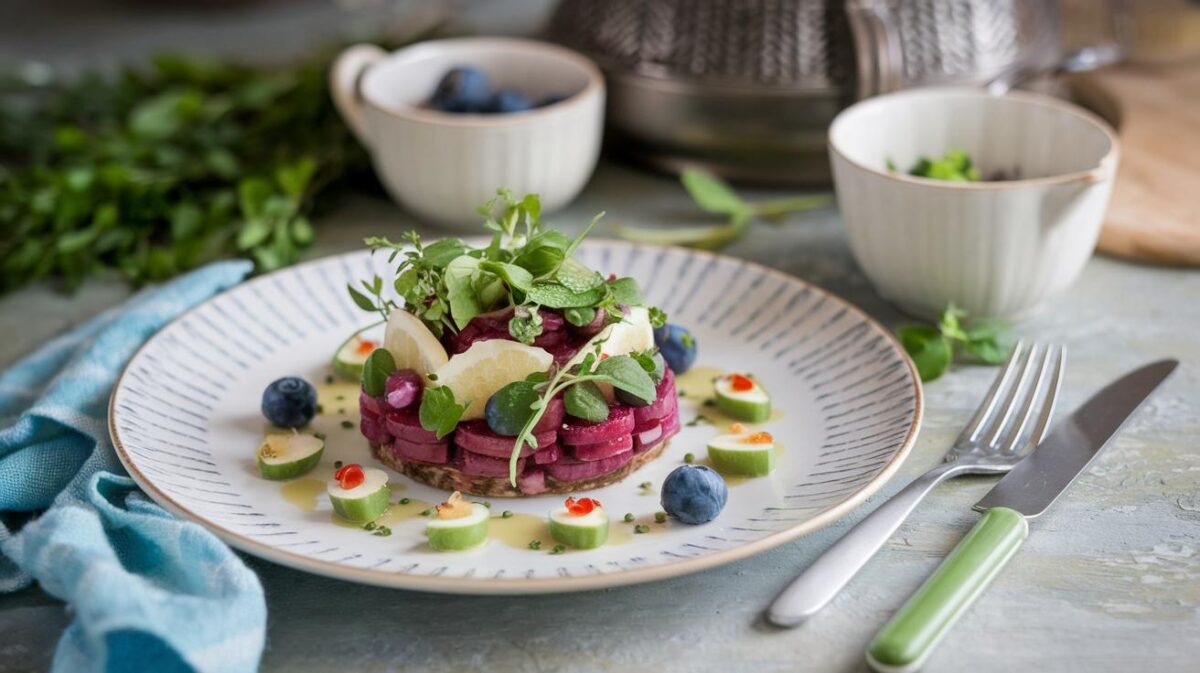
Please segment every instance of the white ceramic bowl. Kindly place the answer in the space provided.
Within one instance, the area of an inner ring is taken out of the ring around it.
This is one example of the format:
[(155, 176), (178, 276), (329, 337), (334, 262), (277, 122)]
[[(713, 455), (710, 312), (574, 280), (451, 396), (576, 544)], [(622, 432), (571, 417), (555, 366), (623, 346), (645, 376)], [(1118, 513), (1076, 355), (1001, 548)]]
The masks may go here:
[[(394, 199), (422, 218), (453, 225), (478, 227), (476, 208), (494, 196), (497, 188), (507, 187), (517, 194), (539, 193), (544, 213), (562, 207), (578, 194), (594, 170), (601, 144), (605, 91), (602, 75), (593, 63), (574, 51), (539, 41), (504, 38), (462, 38), (428, 41), (388, 53), (372, 45), (349, 46), (337, 59), (330, 74), (334, 101), (350, 127), (369, 150), (380, 179)], [(538, 100), (550, 94), (569, 94), (565, 101), (525, 112), (502, 114), (451, 114), (423, 107), (446, 72), (458, 65), (471, 65), (485, 72), (494, 88), (513, 87)]]
[[(975, 89), (937, 88), (900, 92), (866, 100), (843, 110), (830, 127), (829, 144), (837, 197), (854, 256), (879, 293), (913, 314), (932, 317), (952, 302), (975, 316), (1020, 318), (1071, 284), (1093, 252), (1114, 181), (1119, 151), (1115, 134), (1106, 123), (1076, 106), (1045, 96), (1019, 92), (999, 97)], [(952, 149), (965, 150), (986, 177), (999, 170), (1021, 179), (967, 183), (917, 178), (904, 174), (920, 156), (937, 157)], [(888, 159), (900, 170), (889, 172)]]

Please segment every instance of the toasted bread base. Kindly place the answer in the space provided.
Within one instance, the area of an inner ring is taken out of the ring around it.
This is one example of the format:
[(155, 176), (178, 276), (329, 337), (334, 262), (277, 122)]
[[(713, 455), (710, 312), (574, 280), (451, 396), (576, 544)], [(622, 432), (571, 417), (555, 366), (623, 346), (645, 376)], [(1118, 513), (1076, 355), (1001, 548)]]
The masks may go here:
[(453, 466), (408, 461), (397, 457), (388, 448), (372, 443), (372, 452), (378, 460), (393, 469), (417, 481), (442, 490), (457, 491), (472, 495), (490, 497), (525, 497), (529, 495), (558, 494), (570, 494), (606, 486), (622, 480), (643, 465), (659, 457), (668, 443), (669, 439), (640, 454), (635, 455), (630, 462), (613, 471), (595, 478), (571, 481), (559, 481), (547, 475), (545, 479), (547, 490), (537, 494), (526, 494), (510, 484), (506, 477), (484, 477), (467, 475)]

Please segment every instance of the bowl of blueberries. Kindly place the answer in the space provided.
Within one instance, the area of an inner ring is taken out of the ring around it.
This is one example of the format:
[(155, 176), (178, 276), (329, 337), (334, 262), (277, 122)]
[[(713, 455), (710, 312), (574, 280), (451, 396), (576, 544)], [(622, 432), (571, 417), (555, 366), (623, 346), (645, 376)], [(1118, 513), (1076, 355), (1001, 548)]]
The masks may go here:
[(477, 228), (477, 207), (493, 197), (498, 187), (539, 195), (545, 213), (564, 206), (578, 194), (592, 174), (599, 155), (603, 127), (605, 87), (599, 68), (584, 56), (561, 46), (528, 39), (481, 37), (425, 41), (390, 53), (372, 45), (352, 45), (336, 59), (330, 77), (334, 101), (346, 122), (369, 151), (381, 182), (396, 201), (424, 219), (448, 225)]

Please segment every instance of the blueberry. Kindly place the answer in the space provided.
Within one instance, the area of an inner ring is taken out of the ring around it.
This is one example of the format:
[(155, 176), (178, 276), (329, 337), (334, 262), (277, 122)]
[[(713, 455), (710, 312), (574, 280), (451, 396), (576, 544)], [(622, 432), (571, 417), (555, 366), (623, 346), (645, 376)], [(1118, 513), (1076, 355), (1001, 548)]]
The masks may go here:
[(278, 427), (295, 428), (303, 426), (310, 422), (315, 413), (317, 404), (317, 394), (310, 382), (298, 377), (284, 377), (273, 382), (264, 390), (261, 406), (262, 413), (270, 423)]
[(533, 383), (526, 381), (516, 381), (506, 385), (491, 396), (485, 406), (485, 420), (489, 428), (498, 435), (513, 437), (519, 434), (533, 414), (532, 407), (538, 400), (540, 396)]
[(697, 343), (695, 337), (685, 328), (678, 325), (668, 323), (662, 328), (655, 330), (655, 341), (668, 365), (677, 375), (685, 372), (694, 364), (697, 354)]
[(537, 107), (544, 107), (556, 104), (561, 102), (571, 97), (567, 94), (557, 93), (551, 93), (543, 98), (537, 105)]
[(493, 95), (486, 111), (496, 113), (510, 113), (526, 111), (534, 107), (533, 102), (524, 94), (519, 91), (512, 89), (501, 89)]
[(672, 471), (663, 483), (661, 493), (661, 506), (671, 516), (686, 524), (701, 524), (715, 519), (726, 504), (728, 495), (727, 487), (721, 475), (709, 467), (697, 465), (683, 465)]
[(486, 75), (477, 68), (466, 66), (451, 68), (438, 84), (431, 99), (431, 103), (436, 109), (447, 112), (464, 113), (472, 113), (483, 112), (490, 104), (492, 97), (489, 84)]

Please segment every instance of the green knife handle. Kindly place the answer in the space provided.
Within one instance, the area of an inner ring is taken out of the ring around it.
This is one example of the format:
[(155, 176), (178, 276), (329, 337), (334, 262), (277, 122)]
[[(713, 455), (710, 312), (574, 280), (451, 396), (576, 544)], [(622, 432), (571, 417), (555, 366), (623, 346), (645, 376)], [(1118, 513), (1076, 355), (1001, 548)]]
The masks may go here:
[(1018, 549), (1028, 534), (1028, 525), (1024, 516), (1010, 508), (996, 507), (986, 511), (981, 519), (955, 548), (935, 572), (879, 632), (868, 648), (867, 657), (872, 668), (886, 673), (915, 671), (921, 667), (938, 642), (960, 616), (982, 592)]

